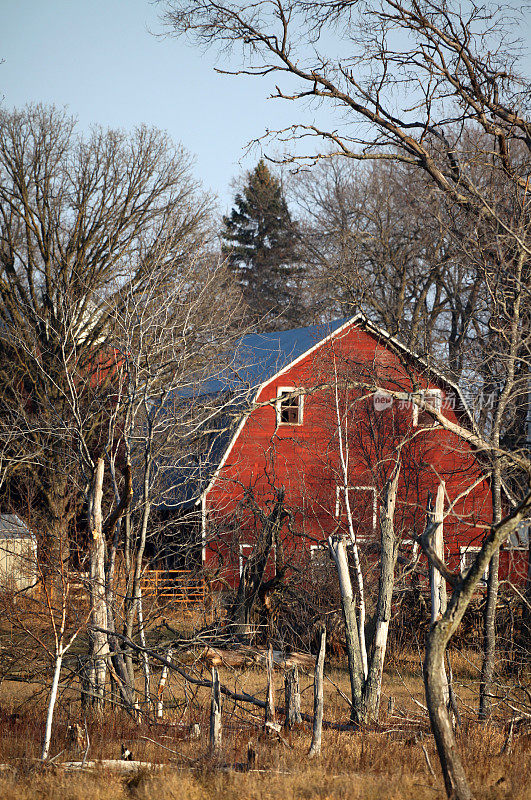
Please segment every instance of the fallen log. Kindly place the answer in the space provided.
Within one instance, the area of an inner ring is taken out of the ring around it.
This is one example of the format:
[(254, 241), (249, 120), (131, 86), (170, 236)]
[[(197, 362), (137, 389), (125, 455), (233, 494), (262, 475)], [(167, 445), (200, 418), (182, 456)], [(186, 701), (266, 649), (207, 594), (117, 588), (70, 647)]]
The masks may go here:
[(125, 775), (133, 774), (141, 770), (160, 770), (168, 765), (158, 763), (138, 761), (133, 760), (129, 761), (118, 759), (103, 759), (95, 761), (77, 761), (61, 762), (54, 765), (68, 771), (83, 771), (106, 770)]
[[(243, 669), (253, 666), (267, 666), (268, 653), (267, 649), (242, 647), (235, 649), (225, 649), (206, 646), (200, 655), (200, 660), (212, 667), (224, 666), (235, 669)], [(314, 657), (310, 654), (299, 652), (292, 652), (286, 655), (281, 651), (273, 650), (272, 655), (274, 668), (285, 670), (296, 666), (302, 669), (309, 670), (313, 669), (314, 663)]]

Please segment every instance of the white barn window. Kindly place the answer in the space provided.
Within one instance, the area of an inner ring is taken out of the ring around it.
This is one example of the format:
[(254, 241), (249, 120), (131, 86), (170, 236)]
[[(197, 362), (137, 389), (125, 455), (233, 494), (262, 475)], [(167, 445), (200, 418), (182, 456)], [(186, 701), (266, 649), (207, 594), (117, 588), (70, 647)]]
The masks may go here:
[(346, 491), (344, 486), (336, 486), (336, 501), (335, 516), (339, 518), (343, 517), (347, 523), (346, 503), (345, 496), (347, 490), (352, 518), (355, 529), (356, 536), (359, 541), (372, 540), (376, 532), (377, 526), (377, 498), (376, 489), (371, 486), (361, 485), (359, 486), (349, 486)]
[(294, 387), (279, 387), (277, 391), (276, 411), (277, 425), (302, 425), (303, 419), (303, 396), (301, 393), (297, 394), (298, 390)]
[(239, 546), (239, 574), (241, 578), (245, 564), (251, 554), (253, 549), (253, 544), (241, 543)]

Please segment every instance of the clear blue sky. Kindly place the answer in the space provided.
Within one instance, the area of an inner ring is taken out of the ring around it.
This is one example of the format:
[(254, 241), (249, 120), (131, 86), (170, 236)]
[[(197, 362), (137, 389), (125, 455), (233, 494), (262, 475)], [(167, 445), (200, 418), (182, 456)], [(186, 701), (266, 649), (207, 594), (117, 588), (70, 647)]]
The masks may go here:
[(255, 164), (260, 154), (258, 149), (245, 157), (244, 149), (247, 142), (260, 136), (266, 128), (278, 128), (293, 122), (290, 104), (266, 99), (267, 87), (262, 80), (217, 75), (214, 71), (216, 57), (214, 52), (200, 53), (183, 40), (155, 38), (150, 32), (160, 32), (159, 8), (147, 0), (0, 0), (0, 57), (5, 61), (0, 66), (0, 99), (5, 108), (19, 107), (34, 101), (67, 106), (84, 128), (95, 122), (106, 126), (130, 128), (139, 123), (151, 124), (168, 131), (173, 139), (181, 142), (196, 158), (195, 176), (220, 197), (222, 211), (226, 211), (232, 197), (231, 180)]
[(36, 101), (65, 106), (78, 117), (83, 128), (95, 123), (106, 126), (130, 128), (139, 123), (151, 124), (168, 131), (173, 139), (182, 143), (196, 158), (195, 175), (221, 198), (222, 210), (226, 210), (232, 197), (231, 181), (244, 170), (253, 167), (261, 153), (258, 149), (245, 158), (245, 144), (262, 134), (266, 126), (272, 127), (290, 123), (289, 110), (278, 101), (266, 101), (266, 87), (253, 78), (239, 79), (214, 73), (215, 52), (202, 54), (182, 40), (157, 38), (149, 33), (161, 30), (157, 6), (146, 0), (0, 0), (0, 57), (5, 61), (0, 66), (0, 97), (5, 108), (21, 107), (28, 102)]

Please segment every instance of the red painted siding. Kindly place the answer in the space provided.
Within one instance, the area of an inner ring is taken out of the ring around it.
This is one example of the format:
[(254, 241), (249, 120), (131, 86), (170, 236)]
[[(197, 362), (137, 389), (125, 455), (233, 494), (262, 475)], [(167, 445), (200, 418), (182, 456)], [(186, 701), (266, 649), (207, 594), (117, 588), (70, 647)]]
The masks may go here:
[[(444, 404), (443, 414), (455, 422), (463, 422), (466, 413), (458, 407), (451, 409), (452, 389), (441, 381), (436, 381), (411, 358), (407, 361), (374, 335), (353, 322), (263, 385), (255, 398), (258, 405), (243, 424), (205, 498), (206, 517), (205, 564), (215, 570), (223, 569), (230, 583), (238, 574), (240, 545), (253, 543), (257, 524), (248, 492), (264, 510), (274, 499), (274, 487), (285, 487), (286, 505), (291, 511), (291, 533), (284, 538), (289, 557), (304, 564), (311, 546), (321, 544), (335, 528), (346, 523), (341, 501), (337, 515), (338, 485), (342, 485), (338, 435), (336, 392), (339, 402), (345, 446), (349, 451), (348, 480), (351, 492), (357, 535), (367, 546), (377, 535), (373, 518), (373, 505), (392, 469), (398, 446), (402, 464), (394, 528), (403, 540), (423, 530), (428, 492), (435, 493), (440, 480), (445, 481), (446, 490), (444, 526), (446, 557), (451, 566), (458, 569), (462, 547), (479, 545), (491, 515), (491, 501), (488, 483), (474, 452), (449, 432), (434, 426), (430, 415), (420, 413), (419, 426), (413, 425), (413, 410), (405, 394), (430, 387), (441, 390)], [(301, 425), (277, 424), (275, 401), (278, 391), (285, 386), (305, 390)], [(376, 387), (404, 394), (383, 410), (375, 410), (373, 392)]]

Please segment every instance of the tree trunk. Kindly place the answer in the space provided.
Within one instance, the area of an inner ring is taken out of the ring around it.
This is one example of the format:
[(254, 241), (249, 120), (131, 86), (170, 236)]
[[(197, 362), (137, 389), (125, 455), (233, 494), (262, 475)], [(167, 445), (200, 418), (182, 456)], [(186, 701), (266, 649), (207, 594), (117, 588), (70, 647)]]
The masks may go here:
[(450, 718), (447, 703), (447, 682), (442, 679), (444, 672), (444, 655), (448, 641), (447, 626), (443, 626), (440, 621), (432, 626), (428, 636), (424, 666), (424, 677), (426, 697), (432, 731), (434, 736), (442, 769), (447, 795), (450, 800), (471, 800), (472, 796), (458, 751)]
[(277, 492), (275, 506), (267, 518), (256, 505), (255, 511), (260, 515), (262, 526), (258, 539), (252, 551), (243, 568), (235, 598), (230, 610), (229, 617), (233, 632), (240, 639), (248, 642), (250, 635), (250, 623), (252, 610), (259, 591), (262, 584), (267, 563), (273, 544), (277, 540), (286, 516), (284, 505), (284, 489), (282, 486)]
[(337, 569), (345, 628), (349, 674), (351, 687), (351, 721), (359, 722), (363, 715), (363, 693), (364, 675), (356, 616), (356, 612), (348, 564), (345, 539), (341, 537), (332, 536), (328, 538), (329, 549)]
[(109, 546), (106, 567), (106, 596), (108, 616), (108, 622), (107, 626), (109, 633), (108, 637), (111, 662), (116, 674), (116, 681), (120, 695), (122, 706), (132, 712), (134, 699), (133, 694), (134, 687), (125, 661), (123, 652), (115, 633), (116, 629), (115, 614), (115, 574), (116, 558), (121, 538), (121, 532), (123, 527), (123, 517), (128, 514), (133, 494), (131, 468), (129, 458), (126, 463), (125, 476), (125, 482), (122, 497), (119, 496), (114, 464), (111, 459), (110, 469), (114, 487), (116, 507), (110, 520), (107, 524), (112, 538)]
[(91, 612), (93, 627), (91, 632), (92, 656), (94, 667), (94, 704), (100, 711), (103, 706), (109, 650), (107, 634), (103, 632), (107, 629), (108, 618), (106, 598), (105, 577), (105, 542), (103, 533), (101, 504), (102, 500), (104, 469), (104, 459), (99, 458), (94, 471), (93, 480), (89, 500), (89, 532), (91, 544), (90, 578)]
[[(447, 608), (447, 600), (446, 581), (436, 567), (430, 564), (429, 570), (431, 601), (431, 626), (443, 616)], [(427, 517), (427, 524), (435, 523), (436, 527), (432, 536), (432, 548), (441, 561), (444, 562), (444, 542), (443, 525), (444, 503), (444, 485), (442, 481), (438, 487), (434, 514), (429, 509)], [(441, 673), (440, 678), (446, 705), (448, 706), (449, 698), (449, 686), (443, 658), (441, 665)]]
[(376, 720), (378, 716), (381, 694), (381, 687), (391, 611), (392, 598), (397, 551), (396, 540), (394, 529), (394, 515), (400, 469), (398, 464), (394, 475), (384, 488), (380, 513), (381, 542), (379, 588), (376, 615), (374, 639), (367, 679), (364, 688), (364, 696), (362, 716), (363, 721)]
[[(480, 682), (479, 719), (484, 721), (489, 718), (492, 708), (492, 686), (494, 674), (496, 653), (496, 614), (499, 586), (499, 549), (493, 556), (489, 564), (489, 570), (487, 584), (487, 594), (484, 613), (483, 626), (483, 657)], [(501, 494), (501, 476), (499, 467), (497, 464), (493, 470), (492, 481), (493, 523), (498, 523), (502, 517)]]
[[(163, 720), (163, 708), (164, 692), (168, 678), (169, 668), (167, 664), (165, 664), (162, 670), (157, 692), (156, 719)], [(169, 647), (166, 652), (165, 656), (167, 661), (171, 663), (173, 651), (171, 647)]]
[(365, 631), (365, 618), (366, 612), (363, 574), (361, 568), (350, 503), (349, 490), (349, 439), (347, 431), (344, 431), (341, 417), (337, 375), (337, 366), (334, 361), (335, 375), (336, 379), (334, 385), (338, 441), (343, 484), (344, 498), (349, 533), (353, 550), (354, 566), (358, 588), (359, 610), (357, 622), (358, 626), (358, 639), (363, 675), (363, 682), (368, 676), (368, 662)]
[(276, 718), (274, 694), (273, 673), (273, 653), (272, 646), (270, 643), (267, 654), (267, 689), (265, 715), (265, 726), (269, 722), (274, 723), (276, 722)]
[(53, 679), (49, 697), (42, 751), (41, 756), (42, 761), (47, 760), (49, 753), (52, 730), (52, 726), (55, 707), (60, 677), (63, 658), (63, 654), (59, 652), (56, 656)]
[(481, 549), (467, 574), (460, 580), (456, 579), (445, 614), (432, 625), (427, 638), (426, 653), (424, 665), (424, 679), (427, 703), (432, 730), (436, 743), (448, 797), (454, 800), (470, 800), (471, 794), (457, 748), (444, 695), (444, 686), (441, 679), (445, 650), (450, 639), (460, 623), (473, 595), (477, 583), (492, 557), (520, 522), (528, 516), (531, 508), (531, 493), (503, 522), (493, 526), (487, 535)]
[(213, 666), (212, 671), (211, 706), (210, 713), (210, 728), (209, 735), (210, 749), (212, 754), (218, 754), (221, 748), (222, 732), (221, 709), (221, 696), (218, 670)]
[(309, 752), (310, 757), (319, 755), (321, 751), (321, 746), (322, 728), (324, 705), (324, 665), (326, 645), (326, 628), (321, 626), (320, 633), (318, 654), (316, 660), (314, 683), (314, 716), (313, 723), (312, 740)]
[(143, 602), (140, 584), (137, 590), (138, 594), (137, 601), (137, 612), (139, 640), (142, 647), (141, 658), (144, 681), (144, 697), (146, 708), (152, 712), (154, 709), (151, 694), (151, 673), (147, 648), (147, 644), (145, 634), (145, 628), (143, 614)]
[[(145, 636), (143, 618), (141, 583), (144, 555), (151, 509), (151, 503), (149, 499), (150, 481), (152, 462), (149, 452), (145, 456), (143, 488), (142, 498), (143, 502), (139, 536), (136, 552), (133, 557), (132, 545), (131, 516), (127, 513), (125, 518), (126, 536), (129, 547), (126, 559), (131, 571), (127, 580), (127, 594), (125, 600), (125, 621), (124, 628), (125, 636), (131, 640), (133, 636), (135, 613), (137, 617), (140, 642), (145, 647)], [(149, 706), (151, 702), (150, 691), (150, 673), (148, 660), (144, 650), (142, 657), (142, 664), (144, 679), (144, 691), (145, 701)], [(132, 653), (126, 653), (125, 659), (130, 685), (134, 690), (135, 680)], [(134, 704), (137, 709), (139, 704)]]

